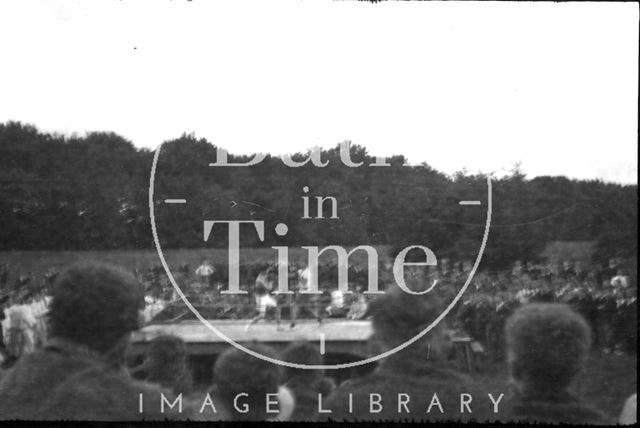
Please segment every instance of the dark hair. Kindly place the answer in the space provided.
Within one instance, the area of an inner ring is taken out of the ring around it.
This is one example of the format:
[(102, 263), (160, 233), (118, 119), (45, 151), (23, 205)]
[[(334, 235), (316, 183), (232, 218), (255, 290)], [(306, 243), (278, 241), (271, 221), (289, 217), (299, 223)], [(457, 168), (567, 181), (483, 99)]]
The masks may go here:
[[(284, 351), (282, 355), (282, 360), (291, 363), (310, 365), (319, 365), (323, 364), (323, 359), (317, 347), (306, 341), (298, 341), (288, 346)], [(312, 384), (320, 380), (324, 374), (324, 370), (308, 369), (301, 369), (286, 367), (284, 369), (284, 381), (287, 382), (293, 379), (300, 380), (305, 380)]]
[(84, 263), (69, 268), (57, 277), (51, 293), (52, 301), (48, 316), (52, 336), (68, 339), (87, 346), (101, 353), (105, 353), (110, 350), (129, 333), (139, 327), (139, 310), (144, 307), (144, 297), (142, 288), (133, 275), (111, 265), (96, 263)]
[(509, 370), (514, 378), (524, 383), (526, 387), (536, 390), (556, 390), (566, 388), (583, 367), (591, 344), (591, 335), (589, 327), (585, 320), (565, 304), (545, 303), (527, 305), (518, 309), (506, 322), (506, 339)]
[[(231, 408), (235, 395), (245, 392), (248, 396), (242, 398), (242, 402), (248, 404), (250, 409), (249, 413), (245, 414), (233, 411), (234, 417), (238, 419), (265, 419), (269, 416), (265, 414), (265, 402), (266, 394), (276, 394), (282, 382), (282, 367), (255, 357), (235, 348), (231, 348), (221, 354), (214, 366), (213, 374), (218, 396)], [(244, 347), (260, 354), (273, 358), (277, 358), (276, 352), (270, 347), (253, 343)]]
[(187, 366), (187, 355), (185, 343), (182, 339), (176, 336), (168, 335), (161, 335), (154, 338), (150, 343), (146, 351), (145, 370), (147, 374), (147, 381), (159, 383), (163, 387), (171, 389), (176, 393), (189, 392), (187, 389), (191, 390), (191, 381)]
[[(428, 326), (441, 314), (443, 309), (441, 301), (434, 290), (422, 295), (413, 295), (405, 292), (398, 287), (393, 287), (371, 303), (370, 310), (373, 316), (373, 326), (375, 336), (386, 344), (396, 346), (412, 338), (421, 332)], [(429, 334), (434, 336), (431, 332), (435, 333), (442, 328), (440, 322)], [(414, 283), (411, 289), (418, 291)], [(424, 284), (421, 288), (427, 287)]]

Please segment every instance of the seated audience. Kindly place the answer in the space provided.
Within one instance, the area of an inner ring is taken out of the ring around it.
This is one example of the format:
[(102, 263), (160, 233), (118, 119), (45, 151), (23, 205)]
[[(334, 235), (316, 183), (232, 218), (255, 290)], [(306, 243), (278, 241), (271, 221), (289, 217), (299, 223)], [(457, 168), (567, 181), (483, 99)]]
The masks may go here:
[[(453, 346), (442, 321), (421, 338), (401, 351), (394, 353), (379, 361), (379, 365), (374, 372), (361, 378), (345, 382), (329, 397), (322, 397), (322, 409), (318, 408), (318, 417), (322, 420), (363, 420), (376, 421), (380, 420), (451, 421), (486, 420), (493, 417), (493, 407), (487, 397), (487, 391), (478, 388), (469, 377), (458, 372), (447, 359)], [(444, 310), (439, 299), (433, 291), (423, 295), (411, 295), (395, 287), (371, 303), (370, 309), (373, 317), (373, 339), (381, 344), (384, 350), (391, 350), (416, 336), (431, 324)], [(468, 407), (460, 404), (469, 398), (464, 393), (474, 398)], [(419, 284), (414, 283), (412, 289), (417, 289)], [(431, 285), (424, 283), (424, 290)]]
[[(99, 264), (86, 264), (72, 267), (57, 277), (51, 293), (52, 299), (49, 311), (49, 340), (42, 348), (22, 357), (0, 382), (0, 418), (7, 419), (49, 420), (54, 419), (81, 420), (132, 420), (144, 418), (164, 419), (168, 415), (160, 413), (158, 404), (160, 390), (132, 380), (122, 364), (130, 333), (137, 328), (143, 303), (142, 289), (131, 275), (111, 266)], [(140, 412), (140, 392), (144, 411)]]
[(519, 308), (506, 322), (507, 363), (514, 388), (514, 396), (509, 399), (508, 419), (514, 421), (524, 421), (532, 423), (605, 424), (613, 422), (599, 410), (584, 403), (569, 391), (571, 383), (583, 370), (591, 344), (591, 336), (589, 327), (585, 320), (566, 305), (553, 303), (549, 304), (533, 304)]
[[(329, 378), (324, 378), (324, 370), (295, 368), (284, 367), (284, 375), (285, 385), (293, 394), (296, 405), (292, 416), (289, 420), (296, 421), (304, 421), (314, 419), (317, 412), (318, 404), (318, 393), (327, 398), (332, 393), (335, 388), (334, 382)], [(285, 362), (308, 365), (323, 365), (323, 359), (317, 347), (307, 342), (299, 342), (291, 345), (283, 352), (282, 358)]]
[[(216, 361), (213, 371), (214, 386), (210, 392), (219, 417), (223, 420), (246, 421), (253, 421), (276, 420), (285, 421), (289, 419), (294, 409), (294, 399), (290, 391), (282, 385), (282, 367), (271, 362), (262, 360), (236, 348), (231, 348), (224, 352)], [(252, 344), (245, 347), (253, 351), (271, 358), (277, 358), (275, 351), (269, 347), (257, 344)]]
[(143, 367), (147, 375), (146, 381), (158, 384), (162, 387), (172, 391), (176, 394), (188, 394), (192, 391), (193, 383), (190, 371), (187, 365), (187, 355), (184, 341), (179, 337), (168, 335), (162, 335), (153, 339), (147, 348), (146, 357)]

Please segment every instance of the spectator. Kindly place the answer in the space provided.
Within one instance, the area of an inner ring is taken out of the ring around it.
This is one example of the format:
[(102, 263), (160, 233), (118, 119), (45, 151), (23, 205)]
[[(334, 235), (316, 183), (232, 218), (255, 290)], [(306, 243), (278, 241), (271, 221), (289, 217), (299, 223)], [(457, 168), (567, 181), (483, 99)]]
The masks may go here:
[(142, 289), (137, 284), (134, 277), (114, 267), (100, 264), (87, 264), (71, 267), (58, 277), (53, 287), (49, 318), (51, 338), (43, 348), (23, 357), (0, 382), (0, 414), (3, 419), (19, 419), (122, 420), (132, 420), (142, 418), (165, 418), (157, 410), (159, 406), (146, 405), (144, 414), (139, 413), (139, 393), (143, 393), (146, 399), (158, 399), (160, 391), (131, 379), (123, 366), (124, 356), (129, 334), (138, 327), (139, 313), (143, 303)]
[[(218, 359), (214, 367), (214, 387), (211, 395), (221, 400), (220, 416), (225, 420), (248, 421), (279, 420), (287, 420), (293, 411), (294, 405), (292, 396), (288, 388), (282, 386), (282, 367), (255, 357), (233, 347), (223, 353)], [(271, 348), (257, 344), (247, 345), (250, 350), (272, 358), (277, 358), (275, 353)], [(269, 406), (275, 413), (267, 412), (268, 401), (277, 401), (277, 405)]]
[(611, 278), (610, 282), (611, 286), (617, 289), (625, 289), (629, 287), (630, 283), (630, 277), (627, 272), (623, 269), (618, 269), (615, 276)]
[(182, 393), (187, 395), (192, 391), (193, 384), (190, 372), (187, 365), (187, 355), (184, 341), (179, 337), (168, 335), (162, 335), (155, 338), (151, 341), (147, 350), (146, 357), (144, 364), (144, 369), (147, 374), (146, 381), (156, 383), (164, 388), (173, 391), (175, 395)]
[(42, 346), (46, 341), (48, 334), (47, 313), (49, 309), (49, 305), (51, 300), (50, 296), (47, 295), (47, 291), (45, 285), (37, 290), (31, 300), (30, 307), (36, 322), (34, 329), (35, 340), (38, 347)]
[(591, 344), (591, 336), (589, 327), (585, 320), (566, 304), (532, 304), (518, 309), (507, 321), (506, 327), (507, 355), (508, 368), (515, 388), (514, 395), (510, 400), (509, 420), (548, 423), (591, 424), (605, 424), (613, 422), (596, 408), (588, 406), (569, 392), (570, 385), (583, 369)]
[(8, 359), (11, 364), (17, 360), (22, 356), (33, 352), (36, 347), (36, 336), (37, 320), (30, 305), (24, 303), (24, 294), (17, 292), (12, 296), (14, 299), (7, 310), (6, 308), (3, 330), (7, 331), (4, 337)]
[[(151, 295), (147, 295), (144, 299), (145, 303), (145, 307), (143, 311), (143, 324), (148, 324), (159, 314), (166, 308), (167, 304), (163, 300), (159, 298), (155, 298)], [(157, 292), (153, 294), (159, 294)]]
[[(307, 421), (315, 418), (318, 406), (318, 394), (328, 397), (335, 388), (335, 386), (330, 379), (324, 377), (324, 370), (312, 369), (300, 369), (285, 367), (284, 372), (284, 378), (286, 387), (291, 390), (295, 399), (296, 406), (291, 419), (293, 421)], [(323, 359), (318, 348), (307, 342), (299, 342), (291, 345), (284, 351), (282, 359), (287, 362), (308, 365), (323, 365)]]
[(203, 284), (208, 284), (210, 288), (214, 289), (214, 277), (215, 269), (207, 260), (203, 260), (201, 265), (196, 269), (195, 274), (200, 278)]
[[(456, 371), (447, 359), (453, 347), (442, 322), (408, 348), (393, 354), (380, 361), (379, 367), (371, 374), (342, 384), (322, 405), (323, 410), (333, 412), (319, 414), (320, 419), (329, 417), (334, 420), (403, 420), (407, 419), (424, 420), (487, 420), (489, 416), (487, 412), (491, 406), (475, 406), (470, 410), (474, 413), (460, 412), (460, 395), (464, 393), (486, 397), (486, 392), (479, 390), (470, 378)], [(370, 308), (373, 316), (373, 339), (389, 350), (411, 339), (430, 325), (443, 312), (440, 300), (433, 292), (418, 296), (408, 294), (398, 288), (393, 288), (384, 295), (373, 301)], [(409, 404), (399, 412), (398, 393), (406, 394), (410, 400)], [(380, 394), (381, 407), (371, 406), (370, 393)], [(429, 407), (436, 394), (439, 406)], [(349, 408), (350, 399), (352, 393), (352, 412)], [(415, 283), (411, 289), (416, 289)]]

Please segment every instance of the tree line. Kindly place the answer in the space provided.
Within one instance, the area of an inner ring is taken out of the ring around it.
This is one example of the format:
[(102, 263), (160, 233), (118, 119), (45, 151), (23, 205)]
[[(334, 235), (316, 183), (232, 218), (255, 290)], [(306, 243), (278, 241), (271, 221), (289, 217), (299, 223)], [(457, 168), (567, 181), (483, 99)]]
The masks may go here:
[[(310, 163), (298, 168), (287, 167), (280, 158), (268, 155), (257, 165), (241, 168), (208, 166), (216, 161), (217, 147), (204, 139), (185, 134), (163, 144), (156, 171), (154, 203), (159, 238), (164, 248), (226, 247), (227, 241), (224, 228), (216, 229), (208, 243), (203, 240), (203, 220), (260, 220), (265, 222), (264, 243), (252, 228), (241, 229), (241, 246), (388, 245), (397, 250), (415, 244), (428, 246), (440, 257), (471, 260), (478, 252), (485, 227), (487, 194), (486, 175), (460, 171), (450, 176), (427, 165), (405, 166), (406, 160), (401, 154), (387, 159), (388, 167), (367, 167), (375, 158), (363, 146), (350, 146), (350, 160), (364, 163), (364, 167), (347, 167), (342, 163), (338, 146), (321, 152), (321, 158), (329, 164), (321, 168)], [(65, 136), (41, 131), (30, 125), (10, 121), (0, 125), (0, 250), (48, 250), (153, 249), (148, 198), (150, 172), (154, 153), (112, 132), (95, 132), (82, 136)], [(595, 180), (577, 180), (559, 176), (545, 176), (528, 179), (516, 166), (509, 174), (492, 178), (493, 196), (492, 224), (484, 259), (490, 266), (504, 266), (516, 260), (535, 260), (549, 241), (596, 241), (599, 257), (633, 257), (637, 252), (637, 185), (623, 185)], [(317, 216), (317, 197), (335, 197), (338, 219), (331, 219), (332, 200), (324, 201), (324, 218), (304, 218), (304, 196), (308, 196), (309, 217)], [(273, 230), (279, 222), (288, 225), (288, 234), (279, 237)], [(228, 147), (230, 162), (248, 162), (253, 156), (234, 156)], [(460, 206), (460, 200), (481, 200), (481, 206)], [(185, 198), (186, 204), (164, 204), (164, 199)], [(295, 153), (291, 158), (303, 162), (309, 153)]]

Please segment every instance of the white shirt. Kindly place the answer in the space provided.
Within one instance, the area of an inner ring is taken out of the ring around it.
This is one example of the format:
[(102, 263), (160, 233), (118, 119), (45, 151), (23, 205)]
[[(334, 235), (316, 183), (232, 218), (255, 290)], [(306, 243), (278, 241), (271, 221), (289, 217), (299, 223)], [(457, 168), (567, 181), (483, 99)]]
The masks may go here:
[(344, 305), (344, 296), (342, 292), (338, 290), (335, 290), (331, 292), (331, 298), (332, 300), (331, 305), (335, 307), (342, 308)]
[(213, 267), (208, 264), (204, 264), (202, 265), (196, 269), (196, 275), (201, 276), (208, 276), (212, 275), (215, 271)]

